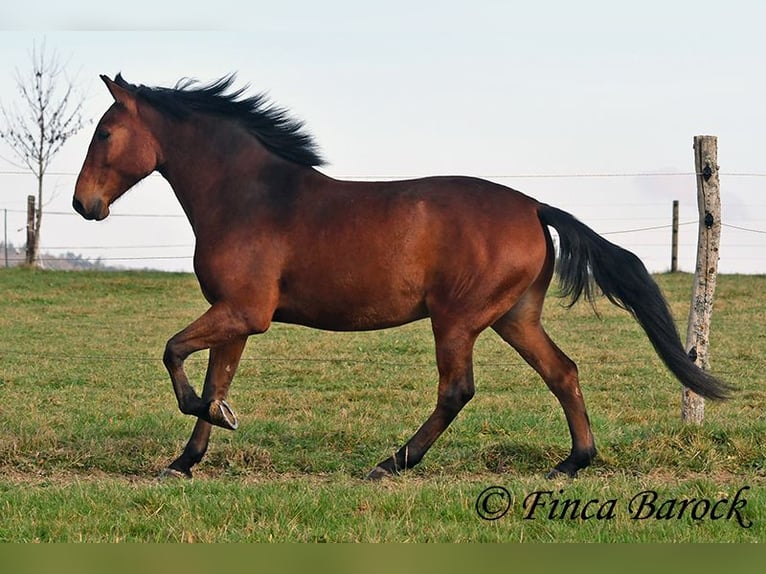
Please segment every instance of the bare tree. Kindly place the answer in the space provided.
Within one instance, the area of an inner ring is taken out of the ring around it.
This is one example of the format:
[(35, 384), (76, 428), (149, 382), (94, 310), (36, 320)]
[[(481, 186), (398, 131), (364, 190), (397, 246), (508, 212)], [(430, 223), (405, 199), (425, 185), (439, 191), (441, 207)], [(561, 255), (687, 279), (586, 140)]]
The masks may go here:
[(0, 126), (0, 138), (7, 143), (18, 161), (13, 163), (33, 173), (38, 181), (37, 198), (32, 239), (30, 263), (35, 264), (39, 262), (40, 233), (43, 214), (43, 180), (52, 160), (69, 138), (77, 133), (84, 125), (82, 114), (83, 96), (76, 97), (73, 83), (55, 52), (47, 56), (44, 42), (39, 49), (34, 44), (31, 55), (31, 70), (25, 75), (16, 68), (14, 76), (21, 100), (10, 107), (0, 105), (4, 125)]

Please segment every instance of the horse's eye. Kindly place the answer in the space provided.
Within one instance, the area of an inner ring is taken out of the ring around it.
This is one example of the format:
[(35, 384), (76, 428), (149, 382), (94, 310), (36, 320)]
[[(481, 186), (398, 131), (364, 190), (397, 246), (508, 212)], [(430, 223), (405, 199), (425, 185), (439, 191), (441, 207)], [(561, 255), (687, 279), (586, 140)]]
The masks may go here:
[(97, 139), (103, 141), (107, 140), (110, 136), (110, 132), (102, 129), (97, 131)]

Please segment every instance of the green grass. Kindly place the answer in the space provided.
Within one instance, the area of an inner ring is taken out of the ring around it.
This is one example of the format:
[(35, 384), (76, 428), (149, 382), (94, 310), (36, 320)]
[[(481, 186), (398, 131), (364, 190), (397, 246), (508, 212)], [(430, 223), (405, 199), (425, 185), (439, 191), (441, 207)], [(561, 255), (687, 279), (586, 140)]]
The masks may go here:
[[(552, 337), (578, 364), (600, 457), (575, 480), (544, 481), (543, 474), (567, 454), (570, 440), (561, 408), (533, 371), (491, 331), (481, 336), (475, 351), (477, 395), (413, 471), (376, 485), (362, 480), (368, 470), (407, 440), (433, 409), (437, 381), (428, 322), (372, 333), (329, 333), (275, 324), (268, 333), (251, 339), (229, 397), (241, 420), (235, 433), (215, 429), (208, 454), (191, 481), (159, 481), (154, 478), (181, 450), (194, 422), (179, 413), (160, 357), (166, 340), (206, 309), (193, 275), (153, 273), (67, 273), (13, 269), (0, 271), (0, 425), (0, 541), (755, 541), (766, 540), (766, 452), (762, 445), (766, 426), (763, 357), (766, 346), (766, 276), (719, 276), (711, 339), (711, 369), (740, 389), (731, 402), (707, 404), (706, 423), (699, 428), (680, 423), (680, 392), (631, 316), (601, 301), (597, 318), (586, 304), (567, 311), (553, 295), (547, 302), (546, 325)], [(718, 499), (732, 497), (742, 486), (750, 486), (744, 514), (753, 526), (743, 529), (736, 520), (632, 519), (627, 506), (632, 497), (650, 489), (662, 499)], [(615, 517), (609, 520), (538, 517), (525, 521), (522, 500), (536, 490), (552, 490), (558, 498), (617, 500)], [(492, 523), (479, 519), (474, 509), (477, 495), (491, 485), (503, 485), (513, 496), (508, 514)], [(681, 327), (688, 313), (690, 275), (658, 275)], [(199, 387), (206, 364), (205, 352), (190, 358), (187, 371)]]

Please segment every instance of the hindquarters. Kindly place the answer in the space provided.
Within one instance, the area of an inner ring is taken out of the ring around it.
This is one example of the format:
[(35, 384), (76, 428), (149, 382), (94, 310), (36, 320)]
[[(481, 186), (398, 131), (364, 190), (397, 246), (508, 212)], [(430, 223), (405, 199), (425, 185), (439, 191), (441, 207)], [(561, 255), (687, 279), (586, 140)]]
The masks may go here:
[(541, 226), (537, 214), (537, 202), (514, 190), (479, 180), (469, 180), (462, 185), (466, 188), (466, 195), (458, 206), (444, 200), (434, 201), (426, 224), (431, 234), (433, 262), (428, 278), (426, 302), (431, 317), (447, 314), (454, 321), (468, 322), (470, 327), (479, 331), (489, 326), (515, 306), (525, 293), (532, 288), (546, 290), (551, 277), (553, 268), (553, 249), (547, 229)]

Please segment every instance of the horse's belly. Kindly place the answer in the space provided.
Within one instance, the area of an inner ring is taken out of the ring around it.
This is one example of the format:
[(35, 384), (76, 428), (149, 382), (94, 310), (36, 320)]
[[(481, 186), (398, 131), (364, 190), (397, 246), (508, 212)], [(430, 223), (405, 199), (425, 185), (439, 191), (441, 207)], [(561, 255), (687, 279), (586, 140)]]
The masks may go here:
[(427, 309), (423, 297), (410, 293), (385, 293), (378, 290), (368, 296), (360, 293), (342, 289), (338, 289), (336, 293), (314, 290), (313, 294), (302, 296), (296, 294), (284, 296), (273, 317), (274, 321), (304, 325), (325, 330), (348, 331), (376, 330), (404, 324), (427, 317)]

